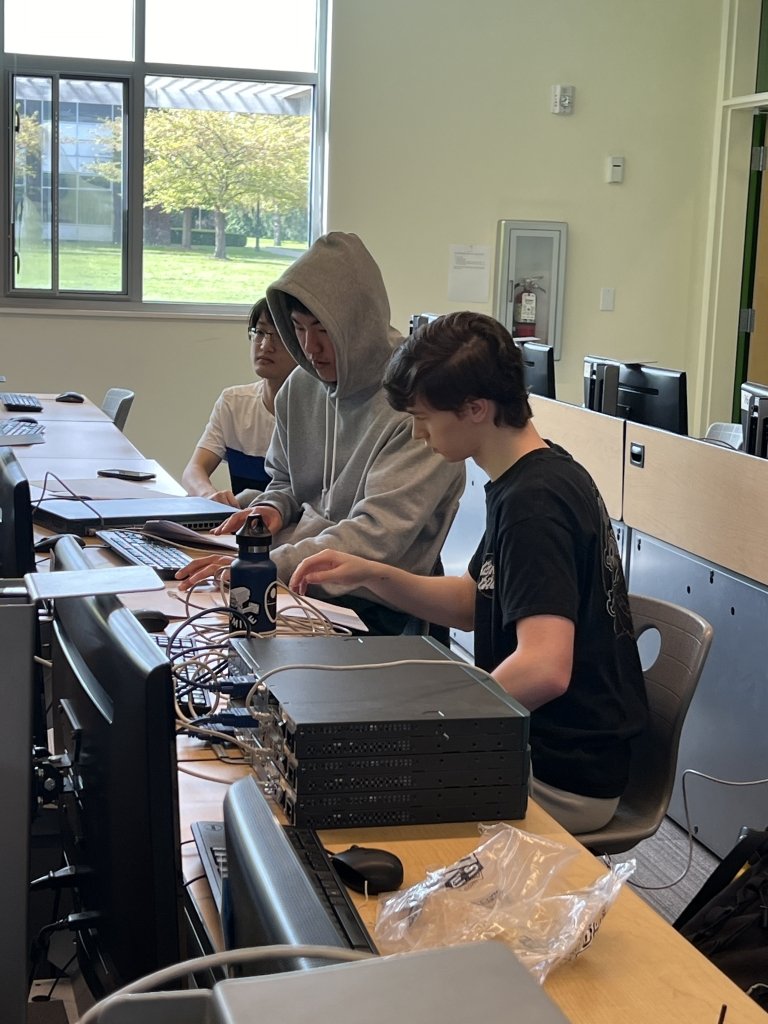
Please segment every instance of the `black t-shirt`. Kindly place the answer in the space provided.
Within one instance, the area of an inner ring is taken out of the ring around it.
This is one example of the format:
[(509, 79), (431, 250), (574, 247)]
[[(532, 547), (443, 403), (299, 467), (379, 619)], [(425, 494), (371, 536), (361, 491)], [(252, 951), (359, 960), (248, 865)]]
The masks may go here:
[(606, 798), (619, 796), (627, 784), (631, 740), (645, 726), (647, 711), (644, 682), (630, 615), (627, 592), (615, 537), (602, 499), (590, 475), (560, 447), (553, 445), (526, 454), (499, 478), (486, 484), (486, 532), (468, 568), (477, 585), (475, 604), (475, 662), (489, 672), (517, 649), (516, 621), (535, 615), (558, 615), (575, 622), (573, 674), (567, 692), (531, 713), (531, 741), (533, 772), (540, 781), (579, 795)]

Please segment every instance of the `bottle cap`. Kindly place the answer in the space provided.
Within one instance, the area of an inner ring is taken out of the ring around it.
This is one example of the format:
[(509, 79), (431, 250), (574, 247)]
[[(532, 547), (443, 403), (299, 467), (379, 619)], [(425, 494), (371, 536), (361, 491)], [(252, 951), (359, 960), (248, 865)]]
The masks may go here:
[(253, 514), (248, 516), (244, 523), (235, 535), (240, 551), (268, 548), (272, 541), (272, 535), (267, 529), (260, 514)]

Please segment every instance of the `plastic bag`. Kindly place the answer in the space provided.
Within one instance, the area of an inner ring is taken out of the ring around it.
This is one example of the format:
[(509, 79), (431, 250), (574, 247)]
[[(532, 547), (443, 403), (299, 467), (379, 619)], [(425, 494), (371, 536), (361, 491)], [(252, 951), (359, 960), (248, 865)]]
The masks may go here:
[(482, 828), (489, 837), (472, 853), (449, 866), (428, 873), (424, 881), (380, 901), (374, 937), (380, 952), (385, 954), (492, 939), (504, 940), (541, 984), (555, 965), (571, 960), (588, 947), (625, 880), (636, 870), (632, 860), (617, 865), (586, 888), (568, 892), (563, 881), (563, 869), (579, 852), (557, 842), (525, 833), (504, 823)]

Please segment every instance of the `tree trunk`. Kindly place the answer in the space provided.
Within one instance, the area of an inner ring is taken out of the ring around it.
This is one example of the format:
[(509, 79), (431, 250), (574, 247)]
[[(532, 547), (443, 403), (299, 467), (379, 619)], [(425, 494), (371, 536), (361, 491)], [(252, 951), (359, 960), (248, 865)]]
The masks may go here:
[(183, 210), (182, 221), (182, 227), (181, 244), (182, 248), (187, 250), (191, 249), (192, 221), (193, 210), (187, 207)]
[(260, 250), (261, 220), (261, 208), (260, 201), (258, 199), (254, 213), (255, 229), (255, 242), (254, 247), (256, 251)]
[(282, 220), (279, 212), (274, 215), (273, 222), (274, 246), (278, 247), (282, 245)]
[(225, 213), (219, 210), (214, 211), (215, 235), (215, 243), (214, 258), (219, 259), (227, 259), (227, 255), (225, 231)]

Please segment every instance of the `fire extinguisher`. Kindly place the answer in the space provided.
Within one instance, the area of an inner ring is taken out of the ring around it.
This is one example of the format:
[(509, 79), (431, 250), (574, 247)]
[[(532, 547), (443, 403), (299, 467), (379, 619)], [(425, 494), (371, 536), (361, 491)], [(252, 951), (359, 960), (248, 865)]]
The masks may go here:
[(524, 278), (514, 286), (513, 301), (513, 337), (537, 337), (536, 323), (537, 311), (537, 291), (543, 291), (542, 286), (533, 278)]

